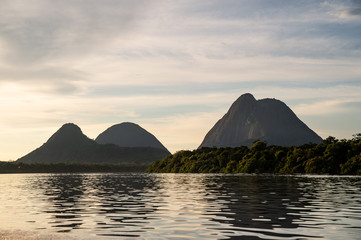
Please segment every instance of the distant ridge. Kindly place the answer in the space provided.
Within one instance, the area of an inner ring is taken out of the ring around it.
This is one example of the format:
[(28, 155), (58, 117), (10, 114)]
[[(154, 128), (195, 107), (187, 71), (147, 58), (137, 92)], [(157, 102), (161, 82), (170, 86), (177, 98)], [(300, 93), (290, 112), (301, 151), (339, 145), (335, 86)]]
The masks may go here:
[(307, 143), (318, 143), (322, 142), (322, 138), (304, 124), (285, 103), (276, 99), (266, 99), (256, 100), (252, 94), (247, 93), (240, 96), (232, 105), (229, 110), (215, 125), (206, 135), (199, 148), (204, 147), (226, 147), (249, 146), (256, 140), (261, 140), (266, 141), (268, 145), (291, 146), (298, 146)]
[(72, 123), (68, 123), (63, 125), (60, 129), (51, 136), (46, 143), (28, 154), (18, 159), (17, 162), (34, 163), (145, 163), (150, 163), (154, 161), (159, 160), (170, 154), (165, 150), (149, 147), (120, 147), (113, 144), (99, 144), (85, 136), (77, 125)]
[(123, 147), (150, 147), (164, 150), (170, 154), (170, 153), (158, 139), (153, 135), (138, 125), (134, 123), (128, 122), (122, 122), (124, 123), (117, 124), (110, 127), (100, 134), (95, 140), (98, 144), (114, 144)]

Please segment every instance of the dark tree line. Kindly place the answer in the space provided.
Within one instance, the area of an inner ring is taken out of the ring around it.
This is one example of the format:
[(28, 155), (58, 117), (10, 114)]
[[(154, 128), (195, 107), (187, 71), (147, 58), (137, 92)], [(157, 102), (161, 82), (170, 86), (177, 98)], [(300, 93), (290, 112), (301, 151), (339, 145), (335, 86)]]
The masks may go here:
[(0, 173), (76, 173), (85, 173), (92, 172), (90, 173), (101, 172), (143, 172), (147, 168), (148, 164), (107, 164), (79, 163), (32, 163), (10, 162), (0, 162)]
[(155, 162), (147, 168), (146, 172), (198, 173), (270, 173), (291, 174), (296, 173), (319, 174), (342, 174), (361, 175), (361, 134), (354, 134), (354, 138), (350, 140), (339, 140), (333, 137), (328, 137), (319, 144), (305, 144), (297, 147), (267, 146), (266, 142), (258, 141), (254, 142), (253, 146), (249, 148), (244, 146), (232, 148), (203, 148), (191, 151), (180, 151), (159, 161)]

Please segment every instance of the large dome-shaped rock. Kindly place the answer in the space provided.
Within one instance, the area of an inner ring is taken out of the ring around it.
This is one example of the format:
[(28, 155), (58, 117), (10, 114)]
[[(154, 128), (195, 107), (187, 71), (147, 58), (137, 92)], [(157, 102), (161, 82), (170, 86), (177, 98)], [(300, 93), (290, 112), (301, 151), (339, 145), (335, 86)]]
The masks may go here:
[(149, 147), (154, 148), (161, 149), (165, 151), (170, 154), (169, 152), (156, 137), (138, 125), (133, 123), (125, 122), (112, 126), (100, 134), (95, 140), (98, 144), (114, 144), (123, 147)]
[(251, 146), (254, 141), (259, 140), (266, 141), (268, 145), (291, 146), (296, 146), (308, 143), (319, 143), (323, 140), (296, 116), (292, 110), (282, 101), (274, 99), (265, 99), (257, 100), (250, 94), (248, 93), (241, 96), (234, 102), (229, 110), (215, 125), (206, 135), (200, 147), (224, 147)]

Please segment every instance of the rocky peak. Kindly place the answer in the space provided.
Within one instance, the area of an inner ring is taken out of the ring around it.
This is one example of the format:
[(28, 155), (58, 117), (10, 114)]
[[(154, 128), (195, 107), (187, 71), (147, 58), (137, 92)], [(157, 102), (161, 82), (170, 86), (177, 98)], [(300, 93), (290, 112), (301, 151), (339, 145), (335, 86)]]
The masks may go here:
[(267, 98), (267, 99), (256, 100), (251, 94), (247, 93), (240, 96), (232, 105), (227, 113), (215, 125), (206, 135), (200, 147), (221, 147), (250, 146), (256, 140), (264, 140), (270, 145), (279, 145), (284, 146), (299, 145), (310, 142), (317, 143), (322, 142), (321, 138), (304, 124), (293, 112), (286, 104), (279, 100)]
[(92, 144), (92, 140), (91, 140), (86, 136), (82, 133), (81, 128), (76, 125), (72, 123), (66, 123), (56, 132), (51, 136), (47, 142), (47, 144), (59, 144), (59, 146), (63, 144), (79, 143), (80, 142), (90, 144)]
[(252, 94), (248, 93), (241, 95), (231, 106), (228, 112), (232, 117), (235, 117), (240, 120), (239, 118), (242, 117), (239, 115), (243, 115), (243, 118), (249, 115), (251, 115), (254, 109), (257, 104), (257, 101)]
[(257, 101), (251, 93), (244, 93), (246, 94), (242, 94), (235, 102), (241, 102), (248, 103), (255, 102)]

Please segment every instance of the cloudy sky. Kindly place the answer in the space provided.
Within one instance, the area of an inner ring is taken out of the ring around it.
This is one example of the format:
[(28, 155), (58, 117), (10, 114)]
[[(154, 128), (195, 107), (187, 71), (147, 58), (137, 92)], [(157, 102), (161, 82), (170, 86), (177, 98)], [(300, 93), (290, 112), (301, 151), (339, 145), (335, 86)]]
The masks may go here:
[(258, 99), (270, 97), (282, 100), (311, 128), (322, 137), (352, 138), (352, 134), (361, 132), (361, 0), (301, 0), (297, 1), (281, 0), (153, 0), (28, 0), (0, 0), (0, 160), (15, 160), (40, 146), (58, 129), (65, 123), (72, 122), (78, 125), (88, 137), (94, 138), (111, 125), (127, 121), (136, 123), (155, 135), (171, 152), (183, 149), (196, 149), (207, 132), (241, 94), (250, 92)]

